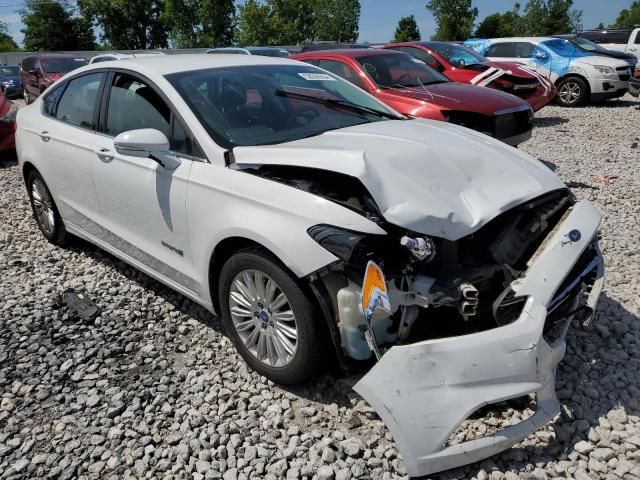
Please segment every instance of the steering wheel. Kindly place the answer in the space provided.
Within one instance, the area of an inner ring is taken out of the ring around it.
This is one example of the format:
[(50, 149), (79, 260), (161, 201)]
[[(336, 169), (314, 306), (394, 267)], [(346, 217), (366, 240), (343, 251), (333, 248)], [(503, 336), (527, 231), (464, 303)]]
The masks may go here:
[(402, 84), (409, 82), (412, 80), (412, 76), (409, 74), (402, 74), (398, 79), (397, 83)]

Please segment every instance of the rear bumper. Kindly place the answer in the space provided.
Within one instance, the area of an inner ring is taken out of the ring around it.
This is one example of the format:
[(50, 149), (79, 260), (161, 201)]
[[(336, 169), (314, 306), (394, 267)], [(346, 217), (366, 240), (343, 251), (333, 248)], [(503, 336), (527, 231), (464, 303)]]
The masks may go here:
[[(565, 336), (572, 317), (565, 317), (561, 334), (549, 343), (543, 335), (547, 309), (560, 286), (597, 233), (601, 215), (589, 201), (577, 203), (534, 260), (524, 277), (516, 281), (513, 287), (517, 295), (529, 297), (522, 312), (516, 322), (490, 330), (465, 336), (424, 341), (415, 344), (392, 347), (370, 371), (353, 387), (377, 412), (389, 428), (403, 457), (410, 476), (421, 476), (474, 462), (509, 448), (535, 430), (554, 418), (561, 408), (555, 394), (555, 370), (565, 352)], [(448, 438), (474, 411), (485, 405), (525, 395), (536, 394), (537, 408), (533, 417), (488, 436), (456, 445), (446, 446)], [(597, 275), (585, 302), (594, 309), (603, 284), (604, 266), (599, 249), (597, 255)], [(571, 242), (566, 234), (577, 229), (581, 234), (580, 239)]]

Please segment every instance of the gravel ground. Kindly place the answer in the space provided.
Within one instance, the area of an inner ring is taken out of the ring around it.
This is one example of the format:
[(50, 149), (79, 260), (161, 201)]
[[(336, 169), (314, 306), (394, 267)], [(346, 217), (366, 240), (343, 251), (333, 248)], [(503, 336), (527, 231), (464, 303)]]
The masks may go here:
[[(325, 376), (312, 383), (288, 390), (282, 388), (249, 371), (221, 331), (221, 324), (203, 309), (85, 242), (75, 241), (66, 250), (53, 247), (42, 238), (32, 218), (16, 162), (10, 158), (0, 165), (0, 446), (0, 478), (143, 478), (246, 479), (250, 478), (385, 479), (406, 477), (404, 465), (388, 431), (368, 405), (349, 389), (354, 380)], [(592, 328), (571, 330), (566, 357), (559, 367), (557, 385), (564, 410), (555, 423), (528, 437), (513, 449), (482, 462), (433, 476), (437, 478), (515, 479), (519, 478), (640, 479), (640, 343), (639, 308), (640, 222), (639, 113), (636, 100), (627, 97), (620, 101), (575, 110), (548, 107), (539, 113), (534, 138), (521, 148), (544, 161), (572, 186), (577, 196), (594, 200), (604, 213), (601, 244), (608, 264), (608, 279)], [(511, 404), (465, 423), (452, 441), (468, 439), (527, 415)], [(68, 287), (86, 292), (102, 307), (102, 315), (92, 322), (82, 322), (57, 305), (57, 296)]]

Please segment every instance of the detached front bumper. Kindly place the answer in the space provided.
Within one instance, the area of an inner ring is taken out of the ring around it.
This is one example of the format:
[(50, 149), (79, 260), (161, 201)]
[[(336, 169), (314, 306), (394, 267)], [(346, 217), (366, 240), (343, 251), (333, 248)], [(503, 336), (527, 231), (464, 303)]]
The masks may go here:
[[(589, 201), (578, 202), (561, 223), (535, 258), (526, 275), (513, 285), (516, 295), (528, 298), (521, 314), (513, 323), (487, 331), (458, 337), (430, 340), (414, 344), (392, 347), (370, 371), (353, 387), (377, 412), (389, 428), (404, 459), (408, 473), (412, 476), (421, 476), (478, 461), (510, 447), (555, 417), (561, 408), (555, 394), (555, 370), (565, 352), (564, 338), (571, 319), (567, 316), (565, 327), (555, 340), (547, 342), (543, 335), (548, 308), (565, 280), (596, 235), (601, 215)], [(525, 395), (535, 392), (537, 404), (536, 413), (528, 419), (486, 437), (447, 447), (447, 440), (463, 421), (482, 406)], [(596, 256), (595, 279), (585, 302), (594, 309), (603, 284), (604, 266), (599, 249)]]

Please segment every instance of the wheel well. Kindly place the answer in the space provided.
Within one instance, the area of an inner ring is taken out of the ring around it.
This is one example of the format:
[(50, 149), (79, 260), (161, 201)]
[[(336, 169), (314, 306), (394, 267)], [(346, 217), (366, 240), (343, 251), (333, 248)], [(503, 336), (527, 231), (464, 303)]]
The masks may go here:
[(583, 76), (579, 74), (573, 73), (564, 76), (560, 78), (555, 82), (555, 86), (558, 87), (561, 82), (569, 78), (578, 78), (582, 80), (585, 84), (587, 89), (587, 95), (590, 95), (590, 85), (588, 80)]
[(23, 179), (26, 183), (28, 176), (29, 175), (31, 171), (37, 171), (36, 167), (31, 163), (29, 162), (25, 162), (22, 169)]
[(239, 251), (251, 247), (255, 247), (266, 248), (254, 241), (243, 237), (230, 237), (221, 241), (215, 248), (211, 256), (209, 266), (209, 289), (213, 306), (216, 312), (220, 315), (220, 308), (218, 296), (218, 280), (223, 266), (229, 258)]

